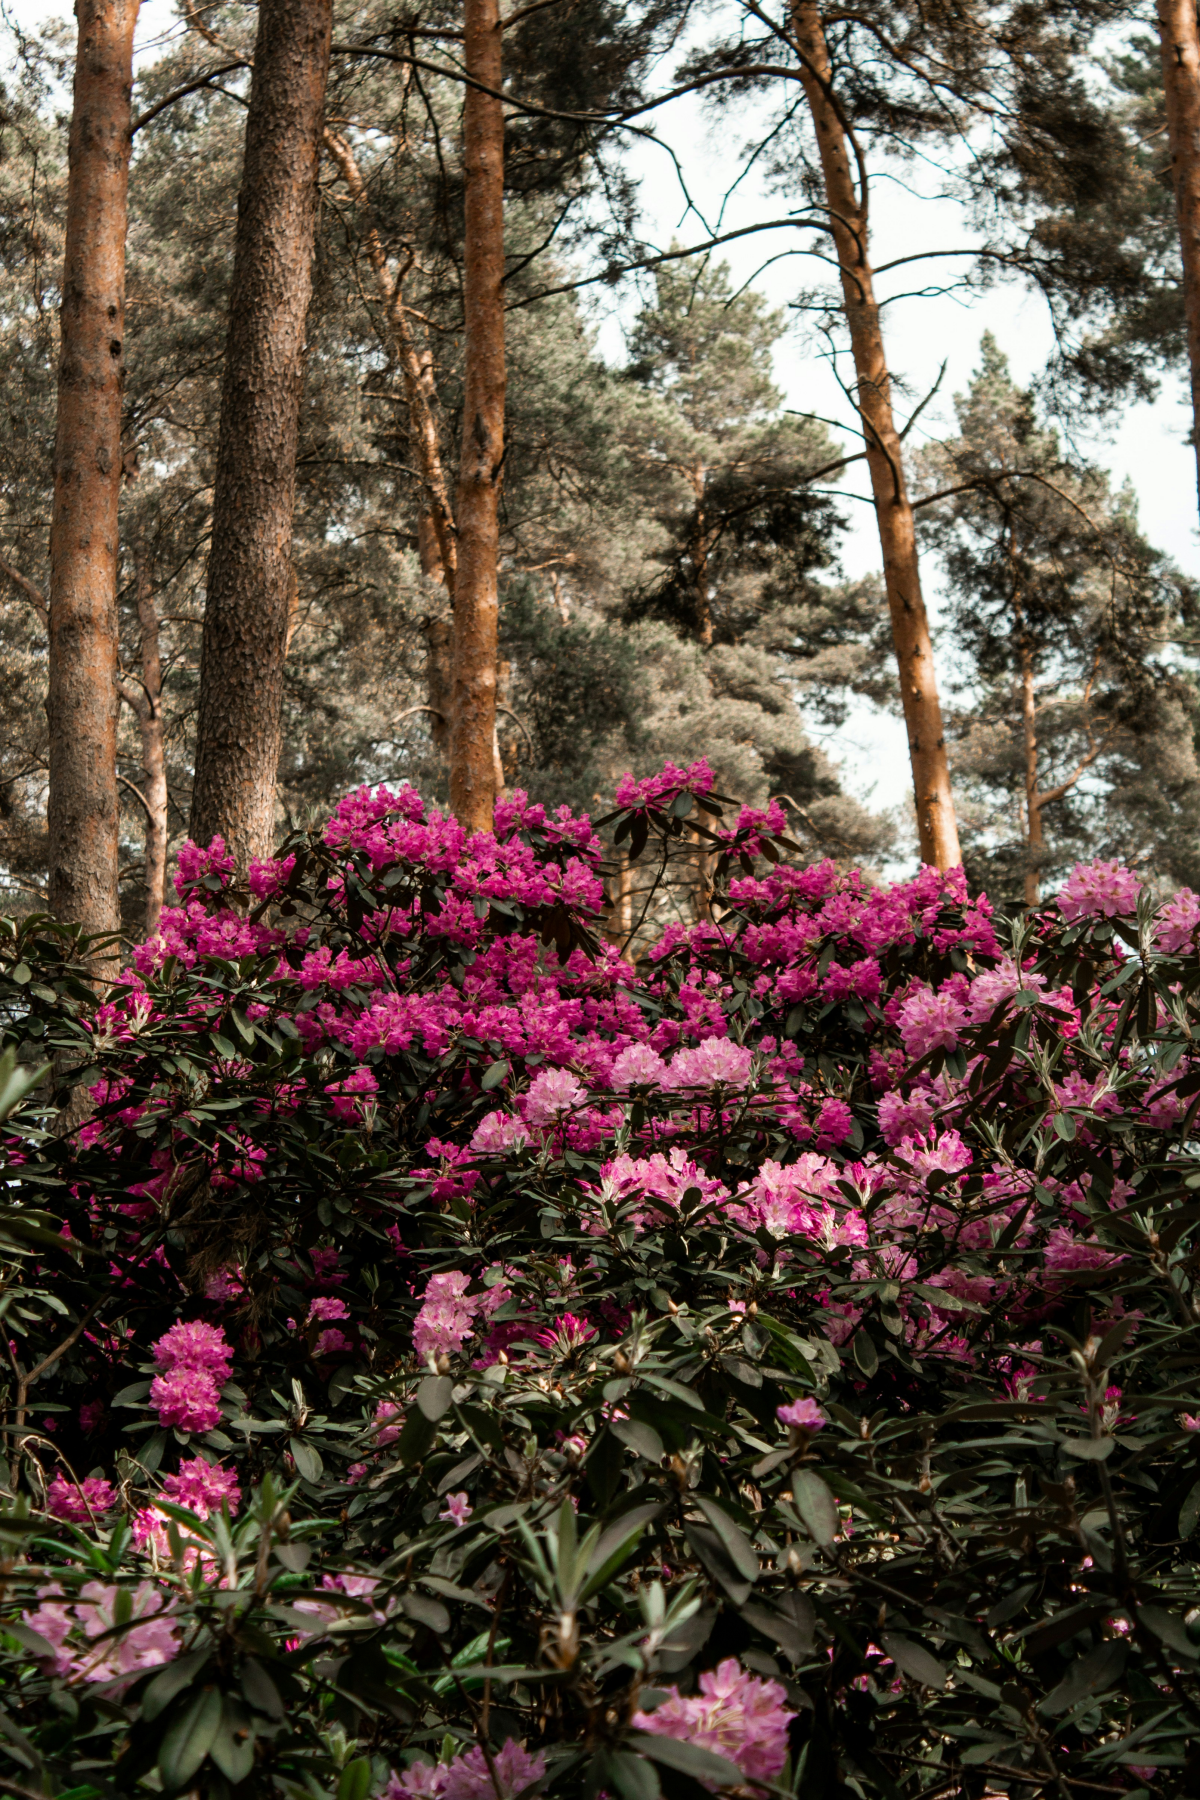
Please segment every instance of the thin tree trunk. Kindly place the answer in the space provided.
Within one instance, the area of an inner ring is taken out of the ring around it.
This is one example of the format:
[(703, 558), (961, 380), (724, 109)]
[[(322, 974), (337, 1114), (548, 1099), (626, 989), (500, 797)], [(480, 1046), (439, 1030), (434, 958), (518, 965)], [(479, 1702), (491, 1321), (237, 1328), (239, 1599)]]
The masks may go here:
[(1038, 752), (1032, 650), (1024, 643), (1021, 649), (1023, 737), (1024, 743), (1027, 855), (1024, 882), (1025, 905), (1037, 906), (1040, 896), (1040, 869), (1044, 843), (1042, 804), (1038, 789)]
[(214, 493), (213, 525), (203, 637), (191, 833), (202, 844), (221, 833), (240, 871), (271, 848), (288, 621), (297, 443), (316, 206), (316, 189), (331, 38), (331, 0), (261, 0), (239, 201)]
[(901, 443), (893, 415), (889, 374), (868, 252), (868, 195), (856, 191), (848, 134), (832, 93), (830, 61), (817, 0), (792, 0), (792, 18), (796, 44), (802, 60), (802, 80), (815, 130), (824, 181), (830, 229), (838, 255), (845, 313), (857, 377), (857, 398), (883, 556), (884, 574), (909, 742), (922, 860), (945, 870), (961, 860), (928, 621), (921, 590), (913, 513), (906, 486)]
[(118, 804), (116, 771), (118, 628), (116, 600), (118, 552), (126, 239), (133, 39), (138, 0), (77, 0), (78, 37), (70, 140), (50, 553), (48, 718), (49, 724), (49, 905), (58, 916), (97, 934), (118, 929)]
[(1157, 16), (1163, 74), (1168, 136), (1181, 251), (1198, 488), (1200, 494), (1200, 37), (1195, 0), (1157, 0)]
[(142, 782), (138, 792), (145, 814), (144, 841), (144, 938), (148, 940), (157, 932), (165, 897), (168, 827), (168, 802), (162, 708), (162, 678), (158, 619), (153, 590), (141, 551), (134, 556), (137, 605), (141, 634), (141, 687), (122, 682), (119, 692), (138, 717), (142, 759)]
[[(450, 764), (450, 801), (456, 817), (469, 830), (491, 829), (496, 775), (494, 758), (498, 624), (498, 507), (504, 448), (505, 364), (503, 158), (504, 121), (501, 101), (470, 86), (465, 91), (463, 121), (465, 192), (464, 286), (465, 359), (462, 440), (457, 498), (458, 568), (455, 586), (453, 689)], [(501, 29), (498, 0), (464, 0), (464, 60), (467, 74), (498, 92), (502, 78)]]
[[(392, 277), (364, 181), (349, 143), (339, 134), (326, 127), (324, 140), (366, 225), (365, 245), (383, 306), (391, 352), (401, 370), (408, 405), (411, 438), (416, 450), (425, 492), (425, 503), (418, 522), (418, 549), (423, 572), (444, 587), (453, 608), (457, 559), (453, 511), (440, 448), (432, 354), (416, 341), (403, 300), (403, 273)], [(444, 751), (449, 747), (452, 694), (452, 622), (448, 616), (433, 614), (425, 622), (428, 700), (432, 716), (431, 734), (436, 747)]]

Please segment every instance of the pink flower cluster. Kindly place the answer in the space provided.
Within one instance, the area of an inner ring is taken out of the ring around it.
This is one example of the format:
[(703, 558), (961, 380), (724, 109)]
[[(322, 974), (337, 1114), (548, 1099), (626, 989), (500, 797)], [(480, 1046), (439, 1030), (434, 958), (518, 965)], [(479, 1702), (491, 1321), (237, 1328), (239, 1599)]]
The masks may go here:
[(457, 1354), (465, 1341), (473, 1336), (472, 1326), (477, 1317), (490, 1318), (511, 1296), (510, 1290), (501, 1283), (469, 1295), (470, 1277), (458, 1270), (430, 1276), (414, 1326), (414, 1349), (419, 1360), (425, 1364), (443, 1354)]
[(785, 1691), (779, 1683), (747, 1674), (735, 1659), (729, 1658), (699, 1676), (699, 1694), (681, 1697), (677, 1689), (666, 1689), (668, 1696), (653, 1712), (636, 1712), (631, 1722), (636, 1729), (696, 1744), (735, 1763), (749, 1781), (771, 1782), (781, 1773), (788, 1754), (788, 1731), (795, 1714), (787, 1708)]
[(220, 1418), (220, 1388), (230, 1377), (232, 1351), (221, 1328), (198, 1321), (177, 1323), (153, 1345), (153, 1358), (161, 1372), (152, 1382), (150, 1400), (158, 1412), (160, 1424), (192, 1432), (204, 1432), (215, 1428)]
[(512, 1800), (526, 1789), (543, 1780), (546, 1770), (543, 1752), (529, 1753), (515, 1739), (508, 1739), (492, 1758), (495, 1780), (481, 1749), (477, 1746), (445, 1763), (413, 1762), (407, 1769), (393, 1774), (383, 1792), (383, 1800)]
[(104, 1513), (116, 1505), (117, 1497), (116, 1491), (108, 1481), (99, 1477), (88, 1477), (78, 1484), (59, 1475), (51, 1481), (47, 1494), (47, 1509), (54, 1517), (74, 1524), (87, 1524), (96, 1515)]
[[(56, 1582), (38, 1590), (39, 1608), (22, 1613), (24, 1623), (48, 1642), (48, 1660), (58, 1675), (71, 1681), (112, 1682), (123, 1678), (123, 1686), (144, 1669), (156, 1668), (173, 1660), (179, 1650), (180, 1632), (167, 1606), (164, 1592), (157, 1584), (146, 1580), (132, 1588), (91, 1581), (81, 1586), (76, 1597), (69, 1598)], [(118, 1600), (128, 1601), (123, 1623), (118, 1624)]]
[(1114, 861), (1077, 864), (1058, 896), (1059, 911), (1068, 922), (1090, 917), (1114, 918), (1129, 915), (1135, 912), (1142, 883), (1133, 871)]

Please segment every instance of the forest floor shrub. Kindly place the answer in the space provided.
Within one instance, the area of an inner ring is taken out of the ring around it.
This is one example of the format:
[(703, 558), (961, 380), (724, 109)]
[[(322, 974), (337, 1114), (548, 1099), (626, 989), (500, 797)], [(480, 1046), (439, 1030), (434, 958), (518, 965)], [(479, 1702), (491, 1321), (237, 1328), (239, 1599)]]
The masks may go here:
[[(409, 789), (352, 793), (322, 831), (295, 835), (237, 891), (219, 841), (181, 856), (178, 908), (99, 997), (78, 935), (42, 916), (7, 925), (0, 940), (7, 1130), (1, 1237), (6, 1498), (0, 1521), (0, 1782), (19, 1795), (170, 1793), (501, 1800), (537, 1794), (687, 1800), (715, 1790), (820, 1796), (1185, 1795), (1200, 1789), (1200, 1367), (1197, 992), (1200, 900), (1185, 889), (1162, 904), (1117, 864), (1079, 867), (1056, 900), (1010, 921), (935, 870), (889, 888), (797, 858), (776, 809), (726, 816), (703, 763), (622, 786), (609, 826), (634, 857), (670, 850), (700, 806), (717, 874), (713, 921), (669, 929), (635, 967), (602, 937), (601, 844), (589, 822), (514, 798), (497, 806), (496, 835), (468, 838)], [(92, 1096), (84, 1124), (55, 1129), (68, 1087)]]

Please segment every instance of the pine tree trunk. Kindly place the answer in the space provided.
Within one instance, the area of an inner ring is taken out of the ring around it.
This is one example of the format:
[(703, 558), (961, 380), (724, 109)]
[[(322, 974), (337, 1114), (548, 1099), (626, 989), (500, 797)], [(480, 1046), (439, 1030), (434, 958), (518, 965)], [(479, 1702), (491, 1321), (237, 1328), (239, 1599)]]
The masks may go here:
[(138, 0), (77, 0), (78, 39), (70, 140), (50, 553), (48, 718), (49, 724), (49, 902), (52, 912), (96, 934), (119, 928), (116, 749), (118, 641), (117, 584), (127, 204), (133, 38)]
[(144, 839), (145, 887), (144, 936), (148, 940), (157, 933), (165, 896), (168, 831), (168, 803), (162, 709), (162, 682), (158, 619), (153, 589), (142, 556), (135, 558), (138, 614), (141, 628), (142, 706), (138, 713), (142, 755), (144, 795), (147, 811)]
[[(408, 405), (411, 439), (416, 451), (426, 498), (418, 523), (418, 549), (423, 573), (442, 584), (453, 608), (457, 562), (453, 511), (441, 453), (437, 421), (437, 400), (431, 352), (417, 343), (404, 303), (402, 274), (392, 278), (365, 184), (349, 143), (327, 127), (323, 138), (366, 225), (365, 245), (384, 309), (390, 349), (401, 371)], [(434, 614), (424, 622), (427, 647), (427, 695), (432, 717), (431, 734), (436, 747), (446, 751), (450, 742), (452, 625), (448, 616)]]
[[(495, 786), (496, 669), (498, 636), (498, 507), (504, 447), (505, 364), (503, 158), (504, 108), (493, 96), (467, 86), (464, 101), (465, 244), (464, 251), (465, 363), (461, 457), (457, 494), (458, 564), (454, 601), (453, 695), (450, 758), (450, 801), (456, 817), (469, 830), (491, 829)], [(464, 57), (467, 73), (497, 91), (502, 80), (501, 27), (497, 0), (464, 0)]]
[(1200, 494), (1200, 39), (1195, 0), (1156, 0), (1165, 96), (1167, 125), (1182, 258), (1185, 311), (1193, 416), (1193, 440), (1196, 450), (1198, 490)]
[(240, 871), (271, 848), (288, 620), (296, 462), (306, 320), (310, 296), (317, 179), (331, 38), (331, 0), (261, 0), (239, 202), (214, 491), (212, 536), (203, 637), (191, 834), (201, 844), (221, 833)]
[(868, 251), (867, 205), (855, 188), (848, 135), (832, 95), (830, 62), (817, 0), (792, 0), (794, 38), (802, 59), (802, 80), (816, 134), (833, 237), (841, 274), (844, 306), (857, 378), (857, 399), (883, 557), (884, 575), (909, 743), (922, 861), (944, 869), (959, 865), (961, 858), (927, 616), (921, 590), (913, 513), (906, 486), (901, 443), (893, 415), (889, 374)]
[(1038, 752), (1032, 651), (1024, 644), (1021, 651), (1022, 669), (1022, 702), (1027, 830), (1027, 856), (1024, 883), (1024, 898), (1027, 906), (1037, 906), (1040, 896), (1040, 870), (1044, 841), (1041, 799), (1038, 788)]

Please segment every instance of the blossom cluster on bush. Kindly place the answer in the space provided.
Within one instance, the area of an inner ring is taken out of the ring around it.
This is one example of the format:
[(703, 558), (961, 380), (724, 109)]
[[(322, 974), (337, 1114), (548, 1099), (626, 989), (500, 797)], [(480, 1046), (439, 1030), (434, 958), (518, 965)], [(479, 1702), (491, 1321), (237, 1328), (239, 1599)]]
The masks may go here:
[[(356, 1563), (318, 1576), (287, 1608), (288, 1656), (323, 1632), (408, 1632), (388, 1667), (427, 1655), (447, 1708), (455, 1703), (444, 1643), (474, 1684), (503, 1651), (503, 1584), (550, 1566), (548, 1510), (461, 1575), (479, 1534), (512, 1532), (517, 1510), (568, 1500), (608, 1530), (615, 1492), (674, 1523), (671, 1553), (642, 1569), (637, 1594), (707, 1582), (725, 1606), (769, 1575), (772, 1606), (742, 1618), (786, 1647), (804, 1636), (779, 1608), (808, 1568), (792, 1539), (847, 1543), (856, 1529), (840, 1488), (801, 1509), (805, 1481), (847, 1419), (859, 1434), (991, 1392), (1001, 1405), (1044, 1403), (1047, 1347), (1085, 1296), (1090, 1332), (1140, 1331), (1146, 1297), (1121, 1298), (1131, 1213), (1148, 1169), (1180, 1182), (1200, 1064), (1175, 1022), (1200, 930), (1200, 899), (1184, 889), (1156, 908), (1119, 864), (1081, 866), (1058, 897), (1012, 928), (952, 870), (881, 887), (835, 865), (776, 861), (782, 814), (744, 809), (712, 835), (736, 869), (708, 919), (669, 927), (635, 964), (604, 936), (603, 846), (590, 822), (513, 797), (497, 807), (495, 834), (469, 835), (406, 788), (350, 794), (321, 833), (295, 838), (239, 888), (221, 841), (180, 855), (179, 904), (102, 1002), (78, 1010), (94, 1066), (91, 1115), (55, 1153), (63, 1257), (108, 1270), (107, 1285), (38, 1395), (66, 1413), (26, 1443), (49, 1514), (79, 1539), (129, 1529), (134, 1612), (114, 1627), (115, 1585), (45, 1586), (23, 1621), (50, 1646), (59, 1679), (124, 1682), (179, 1649), (175, 1596), (221, 1590), (224, 1538), (266, 1476), (292, 1481), (294, 1511), (341, 1522), (349, 1557), (398, 1555), (390, 1587)], [(733, 1761), (751, 1784), (777, 1780), (811, 1710), (780, 1663), (778, 1680), (722, 1655), (652, 1703), (617, 1706), (604, 1729), (693, 1744)], [(422, 1738), (389, 1780), (392, 1799), (509, 1800), (545, 1776), (554, 1731), (533, 1704), (494, 1751)], [(711, 772), (701, 764), (624, 784), (616, 799), (635, 829), (673, 830), (688, 795), (713, 807)], [(577, 1611), (551, 1583), (524, 1656), (567, 1671), (579, 1653)], [(1129, 1424), (1118, 1387), (1098, 1386), (1087, 1418), (1102, 1438)], [(649, 1611), (624, 1655), (647, 1674), (660, 1628)], [(778, 1471), (778, 1514), (754, 1541), (753, 1507)], [(678, 1331), (678, 1368), (653, 1370), (657, 1332)], [(284, 1541), (287, 1578), (302, 1582), (305, 1557)], [(698, 1451), (687, 1409), (713, 1437)]]

